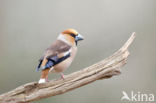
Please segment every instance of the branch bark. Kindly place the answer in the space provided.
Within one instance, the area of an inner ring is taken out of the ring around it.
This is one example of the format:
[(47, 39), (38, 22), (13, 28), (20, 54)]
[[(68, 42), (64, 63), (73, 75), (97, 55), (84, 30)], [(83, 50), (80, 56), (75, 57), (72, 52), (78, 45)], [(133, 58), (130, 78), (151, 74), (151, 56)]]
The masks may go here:
[(120, 74), (121, 72), (120, 68), (126, 64), (126, 61), (129, 54), (128, 48), (133, 41), (135, 37), (135, 33), (132, 33), (131, 37), (130, 37), (124, 45), (116, 52), (111, 56), (93, 65), (76, 72), (70, 74), (65, 76), (65, 80), (59, 79), (53, 80), (47, 83), (42, 84), (38, 84), (37, 82), (28, 83), (17, 88), (9, 92), (0, 95), (0, 103), (25, 103), (44, 98), (57, 95), (62, 94), (64, 93), (80, 87), (88, 84), (95, 81), (112, 77), (112, 76)]

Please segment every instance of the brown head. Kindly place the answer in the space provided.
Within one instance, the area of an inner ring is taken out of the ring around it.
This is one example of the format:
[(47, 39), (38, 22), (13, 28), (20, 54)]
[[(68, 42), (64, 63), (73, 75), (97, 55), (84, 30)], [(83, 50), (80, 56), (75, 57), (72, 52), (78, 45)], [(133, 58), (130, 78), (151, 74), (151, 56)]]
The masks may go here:
[(77, 43), (77, 42), (81, 40), (83, 40), (83, 36), (82, 36), (74, 29), (66, 29), (68, 30), (64, 30), (61, 34), (65, 36), (67, 40), (71, 42), (73, 44), (75, 44), (75, 42), (77, 46)]

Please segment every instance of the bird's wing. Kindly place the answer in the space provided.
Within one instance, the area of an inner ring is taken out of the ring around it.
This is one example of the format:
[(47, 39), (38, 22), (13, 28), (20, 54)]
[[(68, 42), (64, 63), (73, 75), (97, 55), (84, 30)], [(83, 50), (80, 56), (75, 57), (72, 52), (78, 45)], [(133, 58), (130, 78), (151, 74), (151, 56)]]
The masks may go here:
[(58, 56), (59, 56), (63, 53), (69, 51), (71, 47), (70, 45), (60, 40), (56, 40), (50, 47), (46, 49), (43, 55), (40, 59), (40, 60), (44, 60), (42, 59), (46, 57), (47, 59), (53, 57), (57, 55)]
[(54, 60), (56, 63), (59, 57), (60, 58), (66, 55), (63, 55), (67, 53), (70, 51), (71, 47), (70, 45), (60, 40), (56, 40), (50, 47), (46, 49), (42, 57), (41, 57), (39, 61), (40, 61), (39, 66), (38, 64), (38, 69), (39, 69), (44, 59), (46, 58), (47, 60), (50, 59)]

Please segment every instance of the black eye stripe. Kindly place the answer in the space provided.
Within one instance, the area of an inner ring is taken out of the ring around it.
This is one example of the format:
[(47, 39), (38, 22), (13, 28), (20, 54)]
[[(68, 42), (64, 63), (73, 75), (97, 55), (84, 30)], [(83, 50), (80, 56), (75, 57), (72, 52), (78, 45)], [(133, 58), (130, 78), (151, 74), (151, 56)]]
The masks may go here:
[(76, 36), (76, 35), (71, 33), (70, 35), (75, 38)]

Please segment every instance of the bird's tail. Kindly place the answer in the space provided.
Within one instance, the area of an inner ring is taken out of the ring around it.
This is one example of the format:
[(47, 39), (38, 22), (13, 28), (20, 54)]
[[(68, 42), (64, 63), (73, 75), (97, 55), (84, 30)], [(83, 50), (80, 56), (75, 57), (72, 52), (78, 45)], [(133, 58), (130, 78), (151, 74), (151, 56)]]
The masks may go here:
[(37, 83), (44, 83), (48, 81), (48, 75), (50, 68), (48, 68), (43, 70), (42, 71), (41, 76), (39, 82)]

